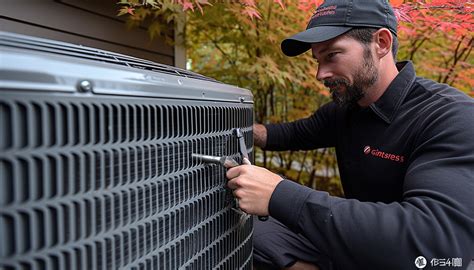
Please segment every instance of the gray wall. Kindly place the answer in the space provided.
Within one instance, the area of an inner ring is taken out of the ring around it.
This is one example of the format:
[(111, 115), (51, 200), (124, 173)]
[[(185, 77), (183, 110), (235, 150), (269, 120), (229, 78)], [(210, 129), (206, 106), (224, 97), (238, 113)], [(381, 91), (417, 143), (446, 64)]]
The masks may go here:
[(48, 38), (108, 50), (150, 60), (169, 65), (184, 67), (185, 63), (184, 50), (165, 43), (162, 38), (155, 38), (152, 42), (149, 38), (146, 27), (141, 27), (127, 30), (125, 23), (125, 18), (116, 16), (119, 6), (115, 4), (119, 0), (0, 0), (0, 30), (35, 36)]

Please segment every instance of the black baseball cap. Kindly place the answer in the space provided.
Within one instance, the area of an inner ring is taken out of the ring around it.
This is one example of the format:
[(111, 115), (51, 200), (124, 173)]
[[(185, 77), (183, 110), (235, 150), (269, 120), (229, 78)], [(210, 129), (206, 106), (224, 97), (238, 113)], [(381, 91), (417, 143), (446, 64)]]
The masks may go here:
[(305, 31), (296, 34), (284, 40), (281, 44), (281, 48), (284, 54), (288, 56), (296, 56), (310, 49), (312, 43), (322, 42), (336, 37), (356, 27), (388, 28), (396, 37), (397, 33), (397, 21), (392, 8), (387, 0), (327, 0), (320, 5), (312, 16)]

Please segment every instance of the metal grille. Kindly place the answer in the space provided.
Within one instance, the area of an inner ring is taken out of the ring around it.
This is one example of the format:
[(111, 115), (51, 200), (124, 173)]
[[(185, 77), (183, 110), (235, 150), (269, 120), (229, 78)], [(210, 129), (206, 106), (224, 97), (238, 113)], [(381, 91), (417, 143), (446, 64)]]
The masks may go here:
[(225, 188), (225, 170), (217, 165), (203, 165), (191, 159), (191, 153), (238, 156), (238, 143), (231, 133), (237, 126), (244, 132), (248, 149), (252, 153), (252, 104), (192, 101), (143, 98), (91, 96), (64, 94), (46, 95), (32, 92), (2, 90), (0, 102), (0, 269), (20, 269), (251, 269), (252, 245), (251, 237), (253, 229), (251, 218), (242, 227), (238, 227), (239, 214), (232, 210), (228, 192)]

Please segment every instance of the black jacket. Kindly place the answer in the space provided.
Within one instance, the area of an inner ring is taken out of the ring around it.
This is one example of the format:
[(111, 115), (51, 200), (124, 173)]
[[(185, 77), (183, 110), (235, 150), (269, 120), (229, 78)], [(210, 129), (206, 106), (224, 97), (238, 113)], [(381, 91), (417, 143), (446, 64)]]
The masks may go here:
[(474, 100), (451, 86), (416, 77), (411, 61), (399, 64), (400, 72), (380, 99), (367, 108), (341, 109), (332, 102), (323, 106), (311, 117), (290, 123), (267, 125), (268, 136), (266, 150), (292, 150), (336, 147), (339, 168), (346, 199), (329, 196), (326, 192), (316, 191), (286, 180), (279, 184), (272, 196), (269, 207), (270, 214), (294, 230), (307, 236), (317, 248), (329, 256), (337, 269), (417, 269), (414, 259), (423, 255), (427, 261), (426, 270), (440, 264), (438, 259), (462, 261), (462, 267), (455, 267), (451, 269), (465, 269), (474, 255)]

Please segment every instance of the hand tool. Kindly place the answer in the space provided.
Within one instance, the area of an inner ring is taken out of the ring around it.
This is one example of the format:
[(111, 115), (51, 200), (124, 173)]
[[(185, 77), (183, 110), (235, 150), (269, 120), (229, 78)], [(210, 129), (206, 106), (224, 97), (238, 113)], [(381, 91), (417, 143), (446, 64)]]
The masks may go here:
[[(251, 164), (247, 149), (244, 136), (240, 129), (239, 128), (235, 128), (237, 129), (234, 129), (234, 135), (237, 137), (239, 145), (239, 150), (242, 156), (242, 163), (244, 164), (251, 165)], [(264, 221), (268, 220), (268, 216), (258, 216), (258, 217), (260, 221)]]
[(207, 155), (195, 154), (193, 152), (192, 157), (200, 160), (206, 163), (211, 163), (221, 165), (225, 167), (226, 168), (232, 168), (240, 165), (239, 163), (232, 158), (226, 156), (220, 157)]
[[(199, 160), (200, 160), (205, 163), (208, 163), (220, 165), (228, 169), (241, 165), (231, 157), (224, 156), (222, 157), (206, 155), (198, 154), (194, 154), (193, 152), (192, 157)], [(241, 216), (238, 225), (239, 228), (243, 228), (244, 225), (250, 216), (250, 215), (244, 212), (239, 208), (238, 203), (238, 199), (234, 197), (233, 199), (234, 199), (235, 206), (231, 207), (231, 209)]]
[[(206, 155), (192, 153), (192, 157), (200, 160), (206, 163), (218, 164), (228, 169), (241, 165), (231, 157), (223, 156), (222, 157)], [(233, 133), (236, 137), (238, 141), (239, 151), (242, 157), (242, 163), (244, 164), (251, 165), (250, 159), (248, 153), (243, 134), (239, 128), (234, 128)], [(268, 216), (258, 216), (259, 220), (264, 221), (268, 220)], [(248, 218), (248, 215), (241, 211), (238, 207), (238, 201), (236, 201), (237, 206), (238, 210), (245, 214), (244, 216)]]

